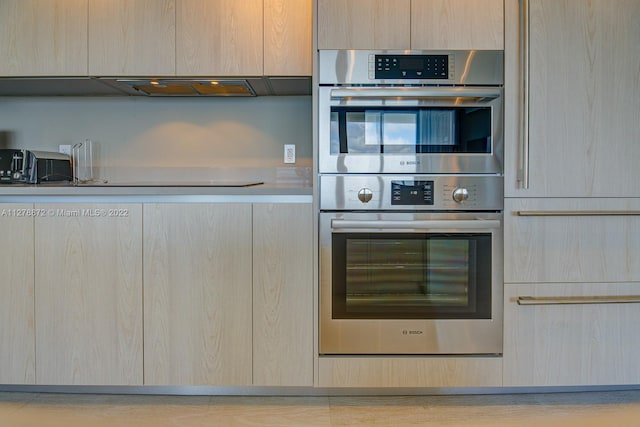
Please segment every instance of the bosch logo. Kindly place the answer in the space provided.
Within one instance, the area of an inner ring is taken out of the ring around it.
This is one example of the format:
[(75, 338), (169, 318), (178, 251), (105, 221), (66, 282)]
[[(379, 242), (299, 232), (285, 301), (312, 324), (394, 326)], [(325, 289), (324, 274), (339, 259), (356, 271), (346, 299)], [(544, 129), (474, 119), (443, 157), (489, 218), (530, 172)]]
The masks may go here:
[(423, 333), (423, 331), (419, 330), (403, 330), (402, 333), (404, 335), (422, 335)]

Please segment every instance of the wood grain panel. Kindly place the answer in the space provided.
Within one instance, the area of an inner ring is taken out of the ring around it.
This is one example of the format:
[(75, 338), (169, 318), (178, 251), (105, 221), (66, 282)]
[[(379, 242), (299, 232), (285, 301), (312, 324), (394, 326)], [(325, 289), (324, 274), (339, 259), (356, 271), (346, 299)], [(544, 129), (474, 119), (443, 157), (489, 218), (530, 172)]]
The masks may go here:
[(497, 357), (359, 357), (319, 357), (319, 373), (318, 386), (323, 387), (482, 387), (486, 386), (495, 387), (502, 385), (502, 358)]
[(516, 170), (507, 168), (507, 195), (533, 197), (639, 197), (638, 184), (640, 171), (636, 161), (640, 156), (640, 126), (638, 126), (640, 106), (640, 51), (637, 44), (640, 39), (640, 2), (633, 0), (602, 0), (584, 1), (562, 0), (531, 0), (530, 99), (530, 190), (510, 189)]
[(264, 0), (264, 75), (273, 76), (310, 76), (312, 72), (312, 0)]
[(410, 45), (410, 23), (411, 7), (410, 0), (318, 0), (318, 49), (408, 49)]
[(566, 283), (562, 284), (506, 284), (505, 289), (505, 319), (504, 386), (554, 386), (636, 384), (640, 383), (640, 366), (638, 359), (640, 340), (638, 329), (640, 322), (640, 304), (590, 304), (523, 306), (516, 304), (518, 296), (605, 296), (628, 295), (640, 295), (640, 283)]
[(252, 380), (251, 303), (252, 295), (251, 204), (181, 204), (144, 204), (144, 278), (145, 384), (154, 385), (250, 385)]
[(411, 0), (411, 49), (418, 49), (500, 50), (504, 49), (504, 5), (503, 0)]
[(180, 0), (177, 4), (176, 27), (176, 70), (178, 75), (233, 76), (249, 76), (262, 75), (263, 69), (263, 0)]
[[(640, 199), (611, 199), (506, 199), (504, 227), (505, 245), (505, 282), (515, 283), (550, 282), (619, 282), (640, 281), (640, 215), (630, 216), (571, 216), (572, 212), (597, 211), (640, 211)], [(518, 211), (567, 212), (567, 216), (517, 216)]]
[(313, 386), (313, 284), (312, 241), (313, 233), (311, 204), (254, 204), (253, 238), (254, 246), (253, 253), (254, 283), (253, 296), (253, 384), (268, 386)]
[(0, 6), (0, 76), (87, 76), (87, 0), (2, 0)]
[(90, 75), (131, 76), (139, 75), (150, 76), (169, 76), (175, 74), (175, 0), (89, 0), (89, 37), (88, 42), (89, 54), (89, 71)]
[(2, 274), (0, 281), (0, 384), (35, 384), (35, 341), (34, 316), (34, 218), (23, 213), (33, 209), (33, 204), (4, 204), (0, 205), (0, 233), (3, 243), (0, 247), (0, 270)]
[(48, 214), (35, 219), (35, 289), (37, 384), (88, 385), (138, 385), (142, 384), (142, 217), (141, 204), (102, 204), (37, 204), (36, 208), (45, 210)]

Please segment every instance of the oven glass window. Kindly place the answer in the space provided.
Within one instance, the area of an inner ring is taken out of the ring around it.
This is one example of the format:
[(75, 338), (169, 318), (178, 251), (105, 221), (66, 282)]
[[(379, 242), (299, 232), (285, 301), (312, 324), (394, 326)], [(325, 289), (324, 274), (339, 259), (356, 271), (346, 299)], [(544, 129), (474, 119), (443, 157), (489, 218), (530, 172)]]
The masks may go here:
[(437, 319), (470, 318), (491, 319), (491, 234), (479, 233), (453, 234), (383, 234), (349, 234), (335, 233), (333, 237), (332, 260), (333, 282), (332, 296), (333, 318), (340, 319)]
[(334, 156), (341, 153), (358, 154), (387, 153), (391, 154), (430, 153), (491, 153), (491, 107), (474, 107), (444, 108), (438, 107), (393, 108), (389, 107), (331, 107), (331, 132), (330, 151)]

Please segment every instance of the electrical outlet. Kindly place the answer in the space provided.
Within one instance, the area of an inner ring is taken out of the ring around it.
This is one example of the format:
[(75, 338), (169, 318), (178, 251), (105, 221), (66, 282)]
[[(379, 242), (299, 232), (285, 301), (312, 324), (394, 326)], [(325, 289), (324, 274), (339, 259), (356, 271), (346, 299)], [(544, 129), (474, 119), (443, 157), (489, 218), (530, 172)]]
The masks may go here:
[(295, 163), (295, 145), (293, 144), (285, 144), (284, 147), (284, 163), (293, 164)]
[(70, 155), (71, 155), (71, 145), (59, 145), (59, 153)]

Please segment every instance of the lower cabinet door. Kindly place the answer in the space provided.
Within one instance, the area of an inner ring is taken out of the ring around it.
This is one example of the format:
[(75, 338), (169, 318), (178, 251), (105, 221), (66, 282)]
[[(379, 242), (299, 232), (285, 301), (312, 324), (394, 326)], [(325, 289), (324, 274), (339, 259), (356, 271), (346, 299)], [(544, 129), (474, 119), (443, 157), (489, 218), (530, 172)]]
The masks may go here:
[(0, 249), (0, 384), (33, 384), (35, 380), (35, 344), (34, 309), (34, 217), (27, 214), (33, 211), (33, 204), (4, 204), (0, 205), (0, 234), (2, 243)]
[(505, 386), (555, 386), (640, 384), (640, 376), (640, 283), (593, 283), (505, 284), (504, 370), (503, 377)]
[(141, 385), (143, 377), (142, 294), (142, 204), (120, 204), (48, 203), (35, 205), (36, 211), (43, 213), (35, 218), (35, 319), (36, 341), (36, 383), (44, 385)]
[(313, 385), (313, 268), (313, 232), (311, 203), (253, 204), (253, 356), (253, 384), (261, 386), (309, 386)]
[(206, 385), (231, 386), (252, 385), (252, 237), (251, 204), (215, 203), (144, 204), (144, 301), (145, 385)]

